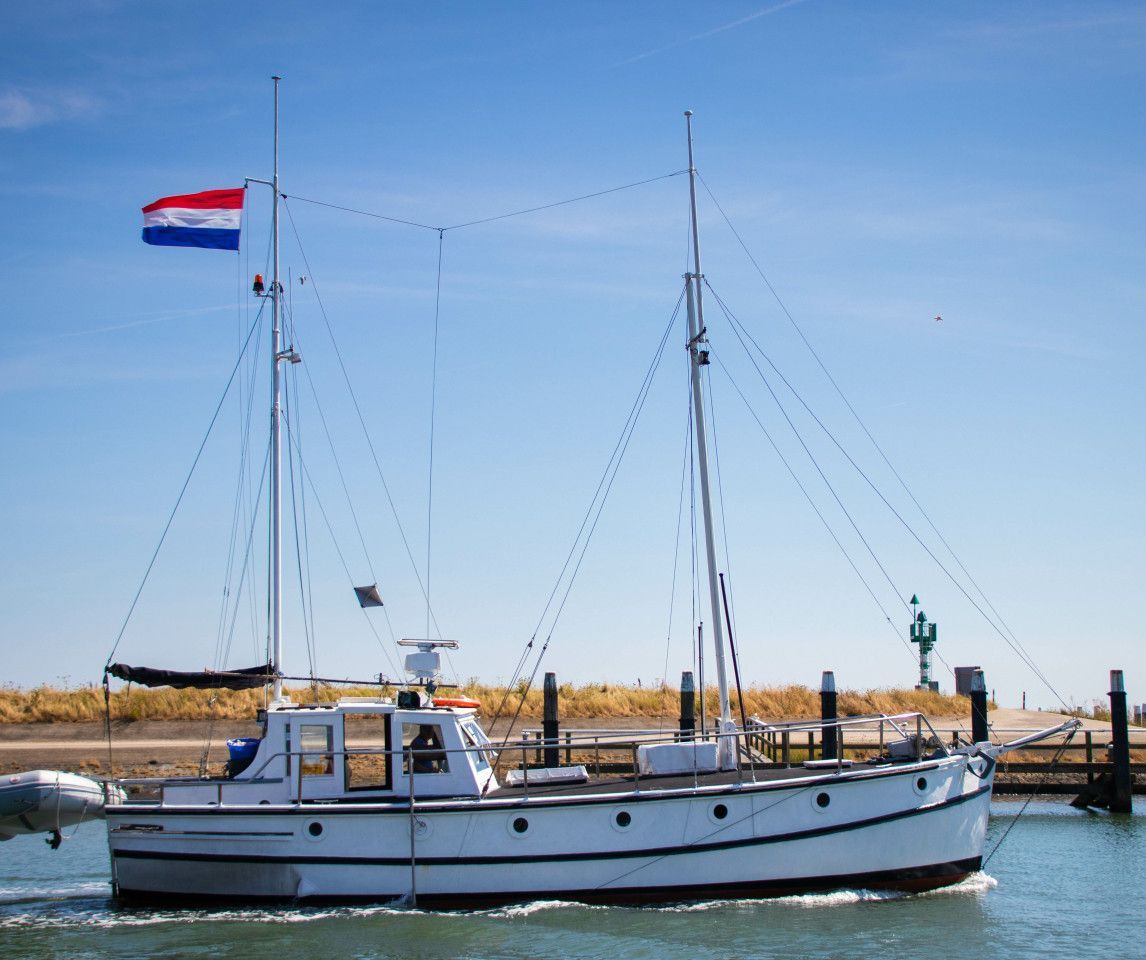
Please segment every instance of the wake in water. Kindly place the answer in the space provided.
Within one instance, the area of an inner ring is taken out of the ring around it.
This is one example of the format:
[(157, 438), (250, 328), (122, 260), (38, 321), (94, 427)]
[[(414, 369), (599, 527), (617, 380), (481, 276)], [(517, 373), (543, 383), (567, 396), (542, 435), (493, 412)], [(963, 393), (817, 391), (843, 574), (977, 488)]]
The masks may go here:
[(924, 893), (912, 893), (900, 891), (885, 891), (866, 889), (846, 889), (773, 898), (735, 899), (724, 899), (646, 908), (657, 912), (681, 913), (702, 912), (720, 909), (775, 908), (786, 908), (815, 909), (847, 906), (863, 903), (879, 903), (943, 895), (978, 895), (995, 886), (997, 881), (983, 873), (975, 873), (957, 884)]
[(387, 905), (325, 908), (266, 908), (201, 910), (189, 909), (148, 910), (137, 908), (116, 908), (103, 898), (98, 900), (76, 897), (45, 903), (41, 897), (31, 901), (15, 902), (22, 906), (35, 901), (40, 906), (36, 911), (6, 912), (0, 916), (0, 929), (18, 927), (52, 928), (67, 927), (109, 928), (114, 927), (143, 927), (169, 924), (232, 923), (284, 924), (313, 922), (335, 918), (358, 918), (385, 915), (405, 916), (419, 912)]
[(365, 906), (214, 909), (164, 909), (118, 908), (104, 897), (93, 894), (106, 892), (106, 884), (88, 883), (57, 891), (39, 891), (33, 896), (24, 891), (0, 889), (0, 898), (24, 892), (23, 897), (0, 900), (0, 928), (105, 928), (229, 922), (241, 924), (304, 924), (336, 918), (404, 917), (427, 916), (446, 918), (483, 917), (495, 920), (522, 920), (541, 913), (557, 911), (628, 911), (677, 914), (702, 913), (721, 910), (780, 909), (818, 909), (942, 896), (978, 896), (998, 885), (995, 879), (981, 871), (954, 885), (919, 894), (861, 889), (847, 889), (777, 898), (743, 899), (723, 899), (655, 906), (623, 906), (591, 905), (565, 900), (540, 900), (518, 905), (478, 911), (439, 912), (414, 909), (399, 903)]

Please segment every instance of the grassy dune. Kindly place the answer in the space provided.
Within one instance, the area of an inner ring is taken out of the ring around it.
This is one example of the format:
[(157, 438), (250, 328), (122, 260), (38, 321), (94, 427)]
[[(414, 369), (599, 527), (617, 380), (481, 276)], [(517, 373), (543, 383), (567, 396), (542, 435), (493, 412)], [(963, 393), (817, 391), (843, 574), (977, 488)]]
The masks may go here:
[[(127, 687), (112, 692), (111, 713), (115, 720), (149, 720), (250, 719), (264, 702), (264, 691), (209, 691)], [(679, 691), (672, 688), (646, 688), (609, 684), (563, 685), (559, 688), (561, 715), (572, 718), (622, 717), (627, 718), (676, 716), (679, 712)], [(0, 723), (11, 724), (38, 722), (90, 722), (104, 719), (104, 692), (99, 686), (68, 690), (40, 687), (30, 690), (0, 689)], [(919, 710), (933, 716), (967, 715), (970, 709), (966, 698), (913, 690), (882, 689), (863, 691), (842, 691), (839, 695), (840, 714), (892, 713)], [(766, 719), (794, 719), (819, 717), (820, 692), (794, 685), (782, 687), (750, 687), (745, 690), (745, 710)], [(520, 687), (512, 691), (471, 681), (457, 690), (442, 690), (441, 696), (467, 696), (482, 702), (484, 716), (490, 716), (505, 702), (503, 713), (513, 715), (521, 701)], [(379, 690), (320, 685), (289, 688), (294, 702), (322, 702), (345, 696), (375, 696)], [(543, 691), (538, 687), (530, 689), (520, 713), (523, 719), (541, 719)], [(710, 716), (717, 712), (717, 695), (710, 687), (706, 702)], [(393, 696), (393, 689), (384, 689), (383, 695)], [(739, 710), (734, 696), (733, 711)]]

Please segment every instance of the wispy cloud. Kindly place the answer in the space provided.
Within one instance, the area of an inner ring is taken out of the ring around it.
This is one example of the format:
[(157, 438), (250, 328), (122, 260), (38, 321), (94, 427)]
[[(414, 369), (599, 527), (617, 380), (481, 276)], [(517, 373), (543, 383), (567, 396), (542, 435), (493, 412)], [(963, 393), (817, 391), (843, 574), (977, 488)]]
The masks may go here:
[(210, 314), (235, 310), (235, 304), (208, 307), (168, 311), (159, 315), (140, 319), (128, 320), (70, 332), (59, 333), (48, 339), (81, 337), (117, 331)]
[(735, 20), (717, 27), (649, 51), (644, 52), (619, 62), (616, 66), (624, 66), (685, 45), (689, 43), (704, 39), (741, 26), (755, 20), (781, 11), (792, 6), (806, 2), (806, 0), (783, 0), (783, 2), (777, 3)]
[(165, 311), (154, 315), (130, 317), (124, 317), (119, 320), (88, 320), (95, 325), (76, 330), (50, 333), (46, 335), (29, 338), (26, 342), (30, 344), (40, 344), (59, 340), (92, 336), (140, 327), (171, 322), (236, 310), (235, 304), (223, 305)]
[(1045, 37), (1114, 30), (1119, 31), (1123, 39), (1137, 35), (1140, 40), (1146, 27), (1146, 11), (1131, 8), (1112, 11), (1100, 11), (1094, 14), (1062, 19), (1041, 19), (1024, 17), (1012, 20), (993, 19), (976, 23), (961, 25), (953, 34), (968, 39), (1013, 44)]
[(44, 89), (36, 90), (9, 86), (0, 90), (0, 129), (21, 130), (63, 121), (91, 116), (100, 109), (100, 102), (94, 97), (84, 92), (64, 89)]

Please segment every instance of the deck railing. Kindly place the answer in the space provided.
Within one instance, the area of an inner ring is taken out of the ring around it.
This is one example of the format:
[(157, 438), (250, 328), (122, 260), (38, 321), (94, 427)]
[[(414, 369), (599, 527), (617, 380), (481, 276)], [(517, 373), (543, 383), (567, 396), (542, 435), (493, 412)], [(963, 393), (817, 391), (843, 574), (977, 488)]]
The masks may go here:
[[(788, 724), (765, 724), (753, 717), (747, 730), (722, 731), (699, 731), (688, 737), (676, 731), (640, 730), (567, 730), (559, 744), (565, 750), (567, 763), (578, 762), (592, 768), (593, 775), (620, 774), (633, 778), (633, 789), (641, 790), (640, 746), (734, 739), (738, 758), (735, 770), (739, 779), (755, 778), (755, 766), (776, 763), (778, 750), (787, 766), (793, 765), (792, 735), (807, 735), (813, 750), (816, 733), (826, 727), (859, 729), (867, 727), (877, 731), (880, 748), (893, 737), (913, 742), (916, 759), (928, 751), (950, 752), (922, 713), (894, 714), (844, 718), (825, 724), (818, 721), (799, 721)], [(258, 769), (240, 778), (229, 777), (185, 778), (131, 778), (117, 781), (125, 787), (158, 791), (158, 802), (163, 803), (165, 788), (210, 785), (215, 788), (215, 803), (222, 805), (228, 786), (253, 783), (276, 784), (291, 780), (291, 803), (304, 801), (305, 761), (328, 757), (331, 764), (353, 757), (384, 757), (399, 771), (404, 758), (406, 771), (411, 771), (417, 758), (433, 759), (456, 754), (479, 757), (478, 769), (483, 771), (482, 760), (499, 773), (511, 769), (522, 770), (522, 789), (528, 796), (531, 770), (540, 768), (543, 749), (551, 744), (528, 729), (520, 740), (463, 747), (416, 750), (409, 748), (362, 747), (337, 750), (280, 750), (260, 759)], [(288, 760), (289, 777), (266, 775), (284, 759)], [(836, 762), (841, 769), (846, 761), (841, 748)], [(601, 758), (618, 754), (624, 758), (624, 763)], [(413, 776), (410, 791), (418, 780)], [(704, 772), (694, 768), (694, 776)]]

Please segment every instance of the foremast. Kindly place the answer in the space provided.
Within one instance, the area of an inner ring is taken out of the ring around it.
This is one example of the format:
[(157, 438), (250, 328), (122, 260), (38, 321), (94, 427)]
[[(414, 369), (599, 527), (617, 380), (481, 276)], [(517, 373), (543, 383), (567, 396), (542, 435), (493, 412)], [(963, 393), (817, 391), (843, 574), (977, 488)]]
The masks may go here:
[[(701, 367), (708, 364), (708, 351), (700, 348), (707, 341), (703, 313), (702, 274), (696, 201), (696, 171), (693, 158), (692, 111), (685, 111), (688, 137), (688, 165), (690, 196), (690, 218), (693, 252), (693, 272), (685, 275), (691, 381), (703, 520), (711, 618), (715, 651), (720, 712), (720, 733), (735, 730), (732, 720), (724, 648), (725, 643), (721, 612), (710, 489)], [(722, 769), (732, 769), (736, 764), (736, 738), (724, 736), (719, 739), (719, 762)]]
[(294, 351), (282, 351), (280, 260), (279, 240), (278, 101), (279, 76), (274, 76), (274, 103), (272, 239), (273, 261), (271, 294), (272, 300), (272, 351), (271, 468), (270, 540), (271, 587), (269, 608), (271, 661), (275, 677), (273, 684), (273, 700), (280, 700), (282, 696), (282, 616), (283, 612), (282, 589), (282, 492), (281, 405), (281, 365)]

